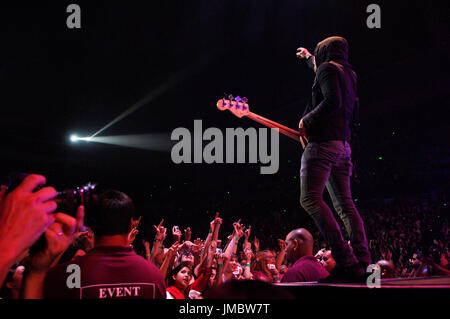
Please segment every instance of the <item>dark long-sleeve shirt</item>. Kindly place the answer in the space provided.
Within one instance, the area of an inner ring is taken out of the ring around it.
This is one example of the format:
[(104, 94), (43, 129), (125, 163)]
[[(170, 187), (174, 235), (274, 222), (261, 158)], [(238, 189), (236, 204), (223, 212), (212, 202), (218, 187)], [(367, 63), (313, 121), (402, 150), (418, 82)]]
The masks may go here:
[(306, 130), (309, 141), (318, 142), (332, 140), (345, 140), (349, 141), (351, 138), (351, 128), (354, 117), (354, 108), (357, 95), (356, 90), (356, 86), (357, 78), (355, 73), (351, 68), (347, 60), (346, 43), (342, 43), (338, 38), (331, 41), (320, 43), (316, 49), (316, 57), (309, 57), (308, 64), (312, 67), (314, 59), (317, 65), (316, 75), (312, 89), (312, 94), (311, 99), (302, 117)]

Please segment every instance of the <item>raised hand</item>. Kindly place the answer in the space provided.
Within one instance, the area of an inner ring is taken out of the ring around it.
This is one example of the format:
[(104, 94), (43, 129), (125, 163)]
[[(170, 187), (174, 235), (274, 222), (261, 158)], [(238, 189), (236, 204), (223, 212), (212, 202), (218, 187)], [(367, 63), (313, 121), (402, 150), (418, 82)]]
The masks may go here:
[(304, 124), (303, 119), (301, 119), (299, 123), (299, 132), (300, 138), (304, 138), (308, 143), (307, 133), (306, 132), (306, 128)]
[(284, 240), (280, 239), (278, 239), (278, 244), (281, 252), (285, 251), (286, 247), (286, 242)]
[(254, 240), (254, 244), (253, 242), (255, 249), (255, 251), (258, 252), (260, 248), (260, 244), (259, 239), (255, 236)]
[(245, 250), (250, 249), (251, 251), (251, 242), (247, 241), (246, 240), (243, 244), (243, 249), (245, 253)]
[(149, 241), (148, 241), (144, 239), (143, 238), (142, 243), (144, 247), (146, 252), (150, 252), (150, 245)]
[(94, 246), (95, 242), (94, 234), (91, 230), (89, 231), (81, 232), (76, 235), (77, 237), (78, 235), (79, 239), (83, 240), (84, 246), (85, 244), (85, 249), (86, 251), (90, 250), (95, 247)]
[(327, 249), (323, 248), (321, 249), (316, 253), (315, 258), (320, 259), (322, 258), (326, 250)]
[(215, 254), (215, 258), (217, 262), (217, 264), (219, 264), (223, 265), (224, 258), (224, 254), (222, 253), (216, 252)]
[(198, 238), (195, 241), (194, 239), (194, 244), (192, 248), (192, 252), (194, 255), (199, 254), (204, 245), (204, 243), (202, 239)]
[(190, 241), (191, 239), (192, 231), (191, 233), (191, 228), (189, 227), (187, 227), (185, 231), (185, 241)]
[(245, 235), (245, 239), (248, 240), (250, 236), (251, 232), (251, 226), (249, 226), (248, 229), (245, 230), (244, 235)]
[(267, 268), (270, 273), (274, 276), (277, 276), (279, 273), (275, 265), (276, 264), (267, 264)]
[(210, 224), (210, 228), (213, 232), (214, 231), (217, 225), (221, 225), (222, 223), (222, 218), (219, 218), (219, 212), (216, 212), (215, 218), (214, 219)]
[(158, 226), (153, 225), (154, 229), (155, 227), (156, 233), (155, 240), (158, 241), (163, 242), (166, 237), (166, 233), (167, 229), (164, 227), (162, 225), (164, 221), (164, 219), (163, 218)]
[(198, 249), (198, 248), (195, 244), (190, 241), (184, 241), (179, 247), (180, 251), (182, 249), (186, 249), (190, 251), (193, 251), (194, 249)]
[(136, 228), (131, 228), (133, 229), (129, 232), (128, 237), (128, 245), (131, 245), (134, 241), (136, 237), (139, 232), (140, 231)]
[(132, 228), (138, 228), (139, 224), (141, 220), (141, 216), (138, 216), (140, 217), (136, 220), (133, 220), (132, 218)]
[(245, 249), (244, 248), (244, 253), (248, 264), (249, 263), (250, 263), (254, 255), (251, 249), (249, 248)]
[(172, 231), (172, 235), (174, 239), (175, 242), (180, 242), (182, 234), (181, 231), (178, 227), (179, 226), (173, 226)]
[(84, 214), (84, 206), (79, 206), (77, 211), (76, 218), (70, 216), (62, 213), (55, 214), (55, 222), (49, 227), (45, 233), (45, 236), (47, 244), (45, 249), (31, 256), (29, 265), (31, 270), (34, 272), (44, 272), (56, 264), (60, 257), (73, 241), (73, 240), (79, 229), (83, 226)]
[(306, 48), (300, 47), (297, 50), (296, 56), (301, 59), (308, 58), (312, 56), (312, 55)]
[(234, 236), (240, 238), (244, 235), (244, 231), (245, 227), (244, 225), (240, 224), (241, 219), (239, 219), (238, 222), (233, 223), (234, 232)]

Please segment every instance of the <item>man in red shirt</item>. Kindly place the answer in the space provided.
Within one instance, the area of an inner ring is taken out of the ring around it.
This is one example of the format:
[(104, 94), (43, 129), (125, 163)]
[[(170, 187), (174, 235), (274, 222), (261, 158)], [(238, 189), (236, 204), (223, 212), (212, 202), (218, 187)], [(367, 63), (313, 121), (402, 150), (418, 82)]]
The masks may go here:
[[(78, 257), (70, 262), (57, 265), (48, 271), (44, 284), (44, 298), (111, 299), (164, 299), (166, 295), (164, 280), (160, 271), (157, 267), (135, 253), (132, 246), (128, 245), (128, 237), (132, 224), (132, 218), (134, 214), (134, 205), (131, 199), (125, 194), (118, 191), (110, 190), (99, 196), (97, 205), (89, 213), (90, 220), (94, 221), (91, 226), (95, 235), (95, 247), (85, 255)], [(75, 277), (78, 269), (80, 277), (79, 286)]]
[(313, 236), (305, 229), (302, 228), (291, 231), (286, 237), (286, 254), (288, 261), (293, 264), (287, 271), (283, 277), (281, 282), (303, 282), (318, 281), (329, 276), (328, 272), (318, 261), (313, 255)]

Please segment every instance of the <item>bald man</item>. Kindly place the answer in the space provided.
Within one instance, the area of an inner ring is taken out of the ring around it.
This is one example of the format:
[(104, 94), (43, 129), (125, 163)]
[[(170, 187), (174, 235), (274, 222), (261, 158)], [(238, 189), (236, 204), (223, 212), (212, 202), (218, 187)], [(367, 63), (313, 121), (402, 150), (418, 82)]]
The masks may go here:
[(377, 263), (377, 264), (380, 268), (381, 278), (384, 279), (394, 278), (395, 269), (394, 265), (392, 261), (384, 260), (379, 260)]
[(320, 264), (313, 254), (313, 238), (309, 231), (303, 228), (292, 230), (286, 237), (286, 254), (288, 262), (292, 264), (283, 277), (282, 282), (303, 282), (318, 281), (329, 276), (329, 272)]

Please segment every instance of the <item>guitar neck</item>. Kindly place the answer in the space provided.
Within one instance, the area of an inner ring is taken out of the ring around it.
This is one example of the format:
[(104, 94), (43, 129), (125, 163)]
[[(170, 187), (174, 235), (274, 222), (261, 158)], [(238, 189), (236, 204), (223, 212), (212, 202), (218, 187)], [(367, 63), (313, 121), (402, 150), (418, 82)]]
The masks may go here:
[(300, 137), (299, 132), (278, 123), (270, 120), (252, 112), (249, 112), (246, 116), (251, 119), (261, 124), (271, 128), (278, 128), (280, 133), (284, 134), (285, 135), (298, 142), (300, 142)]

